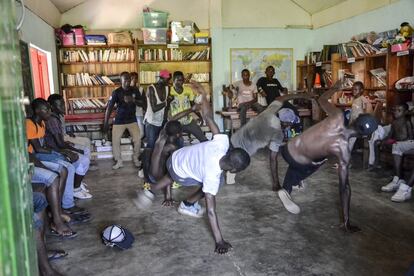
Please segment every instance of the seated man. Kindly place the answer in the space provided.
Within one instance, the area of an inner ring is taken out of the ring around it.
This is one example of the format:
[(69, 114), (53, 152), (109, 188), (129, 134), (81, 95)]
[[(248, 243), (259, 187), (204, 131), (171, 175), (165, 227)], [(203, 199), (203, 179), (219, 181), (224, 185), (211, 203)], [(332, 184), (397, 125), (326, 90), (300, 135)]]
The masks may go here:
[[(252, 83), (250, 79), (250, 74), (249, 70), (245, 69), (241, 71), (242, 76), (242, 80), (235, 82), (230, 88), (232, 92), (237, 98), (238, 105), (238, 109), (240, 114), (240, 121), (241, 125), (245, 125), (247, 121), (246, 114), (248, 109), (251, 108), (259, 113), (263, 111), (265, 107), (260, 105), (257, 101), (257, 94), (258, 92), (256, 84)], [(230, 94), (229, 97), (233, 97)]]
[(403, 202), (411, 198), (412, 187), (408, 186), (402, 177), (402, 173), (403, 155), (409, 151), (414, 150), (414, 143), (413, 128), (410, 120), (407, 116), (408, 109), (408, 105), (404, 103), (405, 104), (396, 105), (393, 109), (393, 114), (394, 120), (391, 125), (391, 131), (386, 141), (392, 145), (392, 151), (394, 162), (395, 175), (391, 182), (381, 188), (382, 191), (389, 192), (398, 191), (392, 196), (391, 200), (397, 202)]
[(38, 160), (37, 160), (33, 154), (29, 154), (29, 158), (31, 162), (35, 165), (31, 180), (32, 184), (37, 184), (44, 185), (46, 189), (46, 197), (50, 203), (50, 207), (52, 215), (53, 222), (50, 228), (57, 235), (64, 238), (72, 238), (77, 236), (77, 233), (71, 230), (63, 221), (61, 205), (62, 196), (67, 175), (67, 170), (62, 166), (58, 164), (57, 165), (60, 172), (60, 178), (58, 174), (50, 170), (43, 164)]
[[(45, 122), (50, 116), (50, 111), (49, 104), (43, 99), (39, 98), (34, 100), (33, 100), (31, 105), (33, 112), (33, 116), (26, 120), (26, 131), (28, 143), (28, 152), (33, 153), (38, 160), (51, 162), (53, 164), (59, 164), (65, 167), (68, 172), (64, 194), (63, 192), (62, 207), (67, 212), (76, 212), (85, 211), (80, 208), (75, 206), (73, 190), (74, 182), (75, 168), (66, 158), (73, 160), (77, 160), (77, 155), (73, 153), (65, 153), (65, 156), (44, 146), (45, 126)], [(47, 168), (58, 173), (60, 172), (49, 167)]]
[[(38, 264), (39, 270), (41, 275), (46, 276), (58, 276), (62, 275), (54, 269), (51, 266), (48, 259), (48, 252), (46, 248), (44, 231), (45, 225), (45, 210), (48, 204), (47, 200), (42, 193), (37, 192), (33, 192), (33, 205), (34, 209), (33, 220), (35, 232), (36, 243)], [(64, 255), (67, 253), (60, 251)]]
[(325, 162), (327, 157), (333, 156), (338, 159), (339, 167), (338, 171), (340, 183), (340, 194), (342, 206), (343, 224), (344, 230), (352, 232), (359, 231), (359, 227), (351, 226), (349, 218), (350, 199), (351, 193), (348, 176), (348, 168), (351, 156), (349, 144), (349, 138), (357, 136), (368, 136), (377, 128), (378, 124), (376, 119), (372, 116), (368, 114), (361, 114), (348, 128), (344, 124), (344, 116), (342, 110), (329, 102), (332, 95), (337, 92), (342, 85), (341, 83), (336, 83), (333, 87), (321, 96), (318, 101), (322, 109), (327, 113), (328, 117), (322, 121), (304, 131), (301, 135), (293, 138), (284, 146), (281, 149), (282, 154), (289, 166), (284, 179), (283, 188), (279, 189), (278, 194), (283, 204), (288, 211), (295, 214), (300, 213), (300, 208), (293, 201), (290, 196), (293, 186), (297, 186), (300, 182), (308, 177), (316, 171)]
[(201, 107), (202, 115), (207, 124), (214, 135), (213, 140), (181, 148), (173, 153), (171, 157), (167, 160), (167, 167), (168, 173), (159, 180), (157, 184), (153, 185), (151, 191), (145, 191), (139, 194), (135, 202), (139, 208), (144, 208), (151, 204), (154, 198), (152, 191), (163, 189), (176, 181), (185, 186), (197, 185), (201, 187), (191, 196), (185, 201), (181, 202), (178, 211), (182, 214), (198, 217), (203, 216), (203, 211), (198, 202), (201, 198), (205, 196), (209, 219), (216, 245), (215, 252), (222, 254), (226, 254), (231, 247), (230, 243), (226, 242), (222, 237), (215, 210), (215, 197), (219, 188), (223, 171), (231, 171), (235, 173), (244, 169), (249, 165), (250, 159), (248, 155), (244, 150), (237, 148), (229, 150), (229, 141), (227, 135), (219, 134), (219, 130), (213, 119), (213, 112), (207, 99), (205, 89), (198, 83), (192, 83), (192, 87), (202, 95), (202, 102)]
[(75, 168), (74, 191), (74, 197), (81, 199), (85, 199), (92, 198), (92, 196), (87, 188), (85, 183), (83, 183), (83, 179), (89, 169), (90, 161), (90, 149), (81, 145), (77, 145), (70, 143), (64, 141), (64, 135), (62, 122), (60, 118), (64, 113), (64, 101), (62, 96), (57, 94), (52, 94), (48, 99), (52, 111), (49, 118), (46, 121), (46, 132), (45, 137), (46, 145), (53, 150), (62, 154), (73, 153), (78, 154), (77, 160), (72, 164)]

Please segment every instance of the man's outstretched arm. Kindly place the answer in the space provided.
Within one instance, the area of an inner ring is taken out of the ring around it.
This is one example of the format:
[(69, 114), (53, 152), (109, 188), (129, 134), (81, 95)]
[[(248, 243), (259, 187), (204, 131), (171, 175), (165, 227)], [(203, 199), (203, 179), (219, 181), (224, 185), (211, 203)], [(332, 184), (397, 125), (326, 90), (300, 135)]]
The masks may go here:
[(345, 231), (353, 233), (361, 230), (356, 226), (352, 226), (350, 223), (349, 211), (350, 211), (351, 190), (349, 182), (349, 164), (351, 156), (351, 152), (347, 144), (342, 146), (337, 155), (339, 162), (338, 174), (339, 178), (339, 191), (341, 203), (343, 220), (343, 227)]
[(319, 97), (318, 102), (321, 108), (326, 112), (328, 116), (339, 115), (337, 114), (342, 114), (342, 110), (337, 107), (333, 104), (329, 102), (329, 100), (336, 92), (340, 91), (342, 86), (342, 82), (341, 81), (337, 81), (334, 86)]
[(203, 118), (213, 135), (219, 134), (220, 132), (218, 127), (213, 118), (213, 111), (211, 106), (207, 98), (207, 93), (204, 88), (200, 83), (195, 82), (191, 82), (191, 88), (198, 92), (197, 93), (202, 95), (201, 106), (201, 113), (203, 117)]
[(220, 228), (219, 227), (217, 216), (215, 208), (216, 204), (214, 195), (207, 193), (205, 193), (207, 211), (210, 225), (212, 230), (215, 241), (215, 252), (219, 254), (226, 254), (231, 247), (232, 247), (231, 244), (223, 240)]

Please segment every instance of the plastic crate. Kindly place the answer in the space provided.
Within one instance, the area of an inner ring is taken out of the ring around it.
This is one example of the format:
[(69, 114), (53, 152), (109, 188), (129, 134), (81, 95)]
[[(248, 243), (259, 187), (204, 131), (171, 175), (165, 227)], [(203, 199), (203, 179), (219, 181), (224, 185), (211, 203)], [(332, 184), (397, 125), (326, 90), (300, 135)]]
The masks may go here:
[(142, 27), (144, 44), (167, 44), (167, 28), (143, 28)]
[(144, 28), (167, 28), (168, 26), (168, 13), (162, 12), (144, 12), (143, 15), (143, 24)]

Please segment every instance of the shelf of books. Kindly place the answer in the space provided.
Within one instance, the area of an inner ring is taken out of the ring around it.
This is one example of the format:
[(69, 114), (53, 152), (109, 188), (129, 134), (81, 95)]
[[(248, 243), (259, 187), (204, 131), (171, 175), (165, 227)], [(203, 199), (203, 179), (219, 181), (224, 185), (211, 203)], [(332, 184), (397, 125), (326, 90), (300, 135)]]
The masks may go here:
[(395, 83), (402, 78), (413, 75), (413, 52), (408, 50), (405, 54), (394, 53), (387, 49), (379, 50), (370, 45), (358, 42), (350, 42), (336, 45), (325, 45), (321, 52), (311, 52), (306, 56), (304, 61), (297, 61), (297, 85), (298, 89), (306, 89), (310, 83), (312, 89), (320, 89), (322, 92), (330, 87), (338, 80), (343, 80), (345, 87), (341, 93), (336, 93), (331, 99), (334, 104), (341, 108), (348, 109), (352, 104), (352, 92), (351, 87), (355, 81), (362, 81), (376, 110), (381, 117), (383, 123), (389, 121), (391, 108), (396, 102), (406, 102), (412, 100), (412, 93), (400, 93), (395, 88)]
[(156, 82), (160, 70), (165, 69), (169, 70), (172, 74), (175, 71), (181, 71), (184, 73), (186, 82), (193, 80), (200, 82), (211, 95), (211, 44), (201, 44), (179, 45), (172, 44), (162, 45), (151, 45), (139, 43), (137, 45), (137, 59), (139, 78), (139, 84), (145, 87)]
[(60, 86), (63, 92), (67, 107), (65, 119), (68, 126), (75, 132), (81, 132), (93, 139), (99, 139), (103, 137), (101, 132), (106, 104), (112, 92), (120, 84), (120, 79), (119, 74), (124, 71), (132, 72), (136, 71), (136, 52), (135, 45), (99, 45), (65, 46), (59, 47)]

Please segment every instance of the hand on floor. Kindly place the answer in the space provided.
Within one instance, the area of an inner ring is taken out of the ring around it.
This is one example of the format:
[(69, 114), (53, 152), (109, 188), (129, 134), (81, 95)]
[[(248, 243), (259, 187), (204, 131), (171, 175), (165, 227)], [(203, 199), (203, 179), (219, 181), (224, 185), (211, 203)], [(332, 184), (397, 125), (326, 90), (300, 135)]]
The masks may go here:
[(232, 247), (233, 246), (229, 243), (223, 240), (222, 242), (218, 243), (216, 243), (215, 252), (215, 253), (222, 254), (226, 254)]

